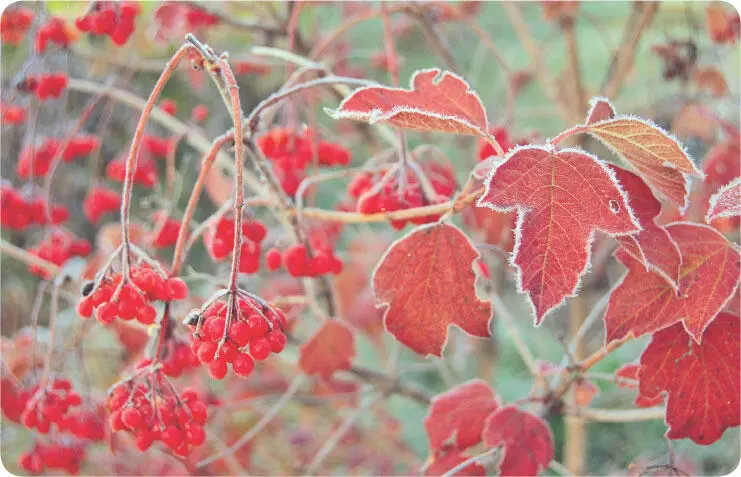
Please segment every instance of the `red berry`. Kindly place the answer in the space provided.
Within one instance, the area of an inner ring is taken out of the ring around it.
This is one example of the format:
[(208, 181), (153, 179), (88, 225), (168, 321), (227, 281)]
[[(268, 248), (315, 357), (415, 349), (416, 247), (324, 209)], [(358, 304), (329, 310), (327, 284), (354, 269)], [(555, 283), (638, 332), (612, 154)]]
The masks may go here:
[(251, 341), (250, 346), (250, 353), (255, 360), (261, 361), (267, 358), (271, 353), (271, 344), (268, 339), (263, 337), (255, 340)]
[(169, 426), (163, 431), (161, 435), (161, 439), (164, 444), (171, 449), (175, 449), (181, 444), (183, 436), (178, 428), (174, 426)]
[(264, 318), (259, 315), (255, 314), (248, 317), (248, 323), (250, 328), (250, 332), (252, 340), (264, 337), (269, 331), (270, 327)]
[(206, 364), (210, 363), (214, 360), (214, 356), (217, 348), (217, 344), (213, 342), (207, 341), (209, 342), (203, 341), (198, 349), (197, 354), (199, 361)]
[(169, 292), (171, 300), (181, 300), (186, 298), (188, 294), (188, 288), (186, 283), (181, 279), (176, 277), (168, 278), (167, 284), (169, 288)]
[(240, 353), (237, 357), (232, 364), (232, 368), (235, 374), (240, 377), (246, 377), (250, 375), (253, 370), (255, 365), (252, 357), (244, 353)]
[(143, 422), (142, 414), (136, 408), (130, 407), (121, 412), (121, 419), (124, 425), (131, 430), (136, 430), (140, 428)]
[(268, 250), (265, 256), (266, 266), (269, 271), (273, 271), (278, 269), (281, 265), (281, 255), (280, 251), (274, 248), (270, 248), (272, 249)]
[(229, 337), (237, 346), (241, 347), (246, 345), (250, 341), (251, 335), (251, 329), (248, 323), (244, 321), (239, 320), (234, 322), (231, 326), (229, 332)]
[(285, 347), (287, 340), (285, 334), (275, 328), (274, 330), (270, 331), (266, 336), (271, 346), (271, 351), (276, 354), (282, 352)]
[(227, 371), (227, 363), (222, 360), (213, 360), (208, 367), (208, 372), (210, 376), (214, 379), (219, 380), (223, 379), (226, 375)]

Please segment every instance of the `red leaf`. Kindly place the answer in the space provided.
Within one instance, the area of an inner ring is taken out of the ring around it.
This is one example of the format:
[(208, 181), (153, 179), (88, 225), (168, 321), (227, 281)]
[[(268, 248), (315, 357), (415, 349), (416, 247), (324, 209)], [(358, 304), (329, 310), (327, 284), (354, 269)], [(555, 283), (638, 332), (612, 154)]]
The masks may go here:
[(709, 207), (705, 220), (709, 223), (716, 218), (721, 217), (726, 217), (741, 216), (741, 177), (738, 178), (724, 186), (710, 198)]
[[(638, 389), (638, 372), (640, 368), (640, 364), (636, 363), (629, 363), (618, 369), (615, 374), (618, 387), (630, 389)], [(652, 407), (663, 403), (665, 398), (661, 395), (651, 398), (647, 398), (639, 393), (636, 397), (635, 404), (639, 407)]]
[(588, 111), (586, 120), (584, 124), (588, 125), (615, 117), (616, 113), (615, 109), (607, 98), (601, 97), (593, 97), (590, 101), (590, 110)]
[(673, 288), (678, 289), (679, 273), (681, 258), (678, 246), (664, 228), (656, 225), (655, 218), (661, 213), (661, 204), (653, 195), (650, 189), (640, 177), (626, 170), (613, 165), (609, 165), (627, 195), (629, 204), (642, 228), (638, 233), (616, 238), (623, 248), (634, 258), (642, 262), (648, 271), (653, 271), (663, 276), (669, 281)]
[(335, 371), (349, 369), (355, 354), (354, 336), (350, 328), (340, 320), (330, 319), (299, 348), (299, 366), (303, 372), (309, 375), (318, 375), (328, 380)]
[(492, 388), (482, 380), (474, 379), (434, 397), (424, 420), (424, 425), (429, 439), (431, 452), (436, 453), (444, 448), (453, 447), (459, 450), (464, 450), (481, 442), (485, 419), (499, 406)]
[(707, 445), (719, 440), (725, 429), (741, 425), (741, 389), (739, 379), (741, 355), (740, 340), (741, 328), (739, 318), (731, 314), (721, 312), (704, 332), (701, 344), (695, 343), (679, 323), (654, 334), (651, 342), (640, 358), (641, 367), (639, 373), (639, 397), (655, 398), (663, 392), (667, 393), (666, 421), (669, 427), (667, 437), (674, 439), (689, 438), (700, 445)]
[(684, 294), (678, 297), (664, 278), (655, 273), (647, 272), (641, 263), (619, 250), (615, 256), (629, 269), (622, 281), (611, 294), (605, 317), (607, 343), (631, 335), (638, 336), (661, 329), (681, 321), (690, 335), (699, 343), (704, 330), (730, 299), (738, 284), (741, 268), (739, 264), (740, 255), (735, 245), (731, 243), (717, 231), (705, 225), (685, 223), (669, 224), (666, 229), (678, 245), (682, 256), (679, 285)]
[(489, 322), (492, 316), (491, 303), (476, 297), (474, 263), (480, 256), (465, 234), (453, 225), (441, 223), (417, 227), (404, 237), (392, 244), (374, 271), (373, 285), (377, 306), (385, 308), (384, 323), (387, 331), (404, 344), (419, 354), (441, 356), (447, 340), (448, 329), (453, 323), (469, 334), (480, 337), (490, 337)]
[[(434, 456), (432, 461), (424, 469), (424, 476), (440, 476), (451, 470), (471, 458), (457, 450), (452, 450), (442, 455)], [(482, 476), (486, 475), (486, 469), (479, 464), (474, 462), (466, 466), (462, 469), (451, 475), (470, 476)]]
[(553, 437), (550, 427), (540, 418), (535, 415), (525, 411), (519, 410), (516, 406), (510, 405), (499, 409), (490, 416), (486, 421), (483, 433), (484, 443), (489, 447), (503, 446), (504, 454), (500, 464), (500, 476), (514, 475), (525, 476), (536, 475), (554, 459), (554, 446)]
[(602, 162), (583, 151), (570, 149), (556, 151), (542, 146), (523, 146), (515, 149), (506, 161), (493, 170), (486, 182), (486, 191), (477, 204), (501, 211), (518, 210), (515, 249), (512, 262), (518, 267), (518, 283), (520, 290), (527, 292), (536, 315), (536, 324), (540, 324), (546, 314), (561, 304), (565, 298), (575, 294), (581, 277), (589, 263), (589, 244), (596, 229), (615, 235), (633, 233), (640, 230), (627, 204), (626, 198), (609, 169)]
[(385, 122), (399, 128), (420, 131), (438, 131), (486, 137), (488, 133), (486, 113), (479, 97), (462, 78), (448, 71), (442, 72), (437, 68), (416, 71), (411, 80), (410, 90), (378, 86), (359, 88), (346, 98), (335, 111), (328, 111), (330, 115), (337, 119), (345, 118), (365, 121), (370, 123)]
[(587, 125), (587, 131), (608, 146), (620, 157), (631, 165), (646, 182), (679, 207), (685, 207), (687, 202), (687, 182), (682, 173), (701, 176), (701, 174), (678, 141), (668, 133), (652, 123), (633, 117), (620, 116)]

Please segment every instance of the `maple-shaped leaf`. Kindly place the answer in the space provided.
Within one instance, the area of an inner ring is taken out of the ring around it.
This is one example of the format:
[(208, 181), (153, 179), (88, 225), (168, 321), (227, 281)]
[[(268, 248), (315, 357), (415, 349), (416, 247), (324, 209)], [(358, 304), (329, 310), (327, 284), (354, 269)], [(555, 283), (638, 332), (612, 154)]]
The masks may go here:
[(667, 392), (666, 422), (670, 426), (666, 436), (673, 439), (688, 438), (701, 445), (707, 445), (719, 440), (725, 429), (741, 425), (741, 387), (739, 379), (741, 355), (741, 328), (738, 316), (722, 312), (705, 330), (701, 345), (692, 340), (680, 323), (655, 333), (640, 359), (641, 366), (638, 374), (640, 395), (650, 399)]
[[(453, 449), (442, 454), (433, 456), (431, 461), (427, 464), (423, 470), (425, 476), (442, 476), (459, 465), (470, 459), (470, 456), (466, 455), (455, 449)], [(474, 462), (450, 475), (461, 476), (482, 476), (486, 475), (486, 469), (480, 464)]]
[[(616, 382), (619, 388), (634, 389), (638, 389), (638, 372), (640, 368), (640, 363), (629, 363), (624, 365), (615, 372)], [(639, 393), (636, 397), (635, 404), (639, 407), (652, 407), (664, 403), (664, 396), (660, 395), (655, 397), (649, 398), (643, 396)]]
[(483, 434), (484, 444), (490, 447), (503, 446), (503, 457), (500, 463), (500, 476), (535, 476), (554, 459), (554, 444), (552, 432), (548, 424), (536, 415), (519, 409), (514, 404), (499, 409), (487, 418)]
[(710, 198), (708, 211), (705, 220), (709, 223), (713, 220), (719, 217), (726, 217), (741, 216), (741, 176), (737, 178), (721, 188)]
[(477, 444), (481, 441), (485, 419), (499, 406), (496, 397), (490, 386), (485, 382), (479, 379), (473, 379), (433, 398), (424, 421), (424, 426), (428, 436), (431, 452), (436, 453), (445, 448), (451, 447), (462, 450)]
[(305, 342), (299, 348), (299, 368), (308, 375), (318, 375), (328, 380), (335, 371), (349, 369), (356, 354), (353, 331), (344, 322), (334, 319), (330, 319)]
[(688, 190), (687, 181), (683, 174), (702, 175), (687, 154), (681, 144), (667, 132), (655, 125), (644, 120), (632, 117), (619, 116), (587, 125), (586, 130), (609, 147), (620, 157), (630, 164), (646, 182), (669, 200), (681, 208), (686, 207)]
[(587, 125), (616, 117), (616, 113), (615, 109), (609, 100), (609, 99), (602, 97), (593, 97), (590, 101), (590, 108), (587, 114), (586, 120), (584, 124)]
[(441, 356), (447, 340), (449, 326), (454, 324), (469, 334), (480, 337), (490, 337), (489, 322), (492, 316), (491, 302), (478, 299), (475, 286), (476, 276), (472, 264), (481, 257), (465, 234), (455, 226), (443, 222), (419, 227), (391, 245), (375, 269), (372, 281), (377, 306), (384, 307), (384, 324), (388, 332), (418, 354)]
[(327, 112), (336, 119), (344, 118), (365, 121), (371, 123), (384, 122), (399, 128), (420, 131), (438, 131), (487, 137), (488, 132), (486, 112), (479, 97), (462, 78), (448, 71), (441, 72), (438, 68), (416, 71), (410, 80), (411, 85), (409, 90), (382, 86), (363, 87), (356, 90), (342, 102), (337, 110)]
[(609, 165), (627, 196), (630, 207), (642, 228), (640, 232), (634, 234), (617, 237), (618, 243), (634, 258), (641, 261), (648, 270), (656, 272), (665, 277), (669, 281), (673, 288), (678, 289), (678, 282), (681, 259), (679, 248), (666, 230), (655, 223), (655, 218), (661, 213), (661, 203), (655, 198), (650, 189), (640, 177), (631, 172), (616, 166)]
[(519, 213), (512, 262), (518, 269), (518, 283), (520, 290), (527, 292), (536, 315), (536, 324), (540, 324), (547, 313), (562, 303), (565, 298), (575, 294), (581, 277), (589, 263), (589, 246), (595, 229), (614, 235), (634, 233), (640, 229), (612, 172), (605, 164), (584, 151), (572, 149), (555, 150), (545, 146), (520, 146), (513, 151), (506, 160), (496, 168), (485, 182), (486, 189), (477, 204), (504, 212), (516, 209)]
[(632, 335), (636, 337), (681, 322), (690, 335), (699, 343), (706, 327), (722, 309), (732, 296), (738, 284), (741, 268), (739, 264), (740, 256), (738, 248), (716, 230), (706, 225), (683, 223), (674, 223), (665, 227), (678, 246), (682, 257), (678, 285), (683, 294), (678, 297), (670, 284), (660, 275), (647, 271), (643, 265), (622, 250), (618, 250), (615, 257), (628, 268), (628, 272), (611, 294), (605, 315), (606, 343)]

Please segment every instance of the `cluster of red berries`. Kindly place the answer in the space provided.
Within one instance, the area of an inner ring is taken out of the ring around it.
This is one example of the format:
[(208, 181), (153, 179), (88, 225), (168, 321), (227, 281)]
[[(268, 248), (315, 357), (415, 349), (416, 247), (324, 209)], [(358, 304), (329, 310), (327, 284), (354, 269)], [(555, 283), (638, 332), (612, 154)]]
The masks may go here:
[(33, 22), (34, 14), (31, 9), (16, 4), (15, 6), (9, 6), (4, 10), (0, 16), (0, 33), (3, 44), (15, 45), (19, 45)]
[(154, 224), (158, 227), (154, 232), (151, 241), (151, 245), (156, 248), (167, 248), (175, 245), (181, 228), (181, 222), (165, 215), (163, 216), (164, 212), (155, 212), (153, 215)]
[(85, 318), (91, 317), (94, 313), (97, 320), (104, 324), (111, 324), (117, 317), (125, 321), (135, 319), (141, 323), (147, 325), (153, 324), (156, 319), (156, 311), (151, 302), (156, 300), (163, 301), (181, 300), (188, 296), (188, 287), (182, 279), (176, 277), (166, 278), (145, 262), (131, 268), (130, 275), (131, 283), (125, 283), (118, 292), (118, 296), (114, 298), (122, 279), (121, 273), (117, 273), (112, 276), (104, 277), (96, 290), (90, 285), (83, 290), (83, 296), (77, 307), (78, 314)]
[[(34, 177), (43, 177), (48, 173), (51, 166), (52, 161), (63, 145), (61, 141), (55, 138), (47, 138), (36, 148), (29, 144), (21, 151), (16, 168), (17, 174), (22, 178), (29, 178), (32, 168)], [(64, 148), (61, 158), (64, 162), (71, 162), (78, 158), (88, 155), (99, 147), (99, 141), (97, 137), (93, 135), (79, 135), (70, 139)]]
[[(267, 232), (265, 225), (257, 220), (242, 222), (242, 233), (243, 237), (242, 248), (240, 252), (240, 273), (255, 273), (259, 268), (259, 263), (261, 252), (261, 242), (265, 239)], [(209, 254), (215, 262), (223, 260), (232, 253), (234, 245), (234, 235), (235, 223), (232, 217), (222, 217), (204, 231), (203, 240)]]
[(81, 397), (73, 390), (69, 380), (61, 378), (55, 378), (50, 385), (43, 388), (37, 388), (27, 403), (21, 417), (21, 424), (29, 429), (34, 429), (43, 434), (47, 434), (53, 424), (58, 425), (64, 421), (69, 408), (79, 406), (82, 402)]
[[(421, 207), (436, 202), (428, 200), (424, 193), (417, 177), (411, 170), (407, 169), (404, 173), (406, 175), (404, 190), (400, 188), (398, 171), (390, 181), (385, 178), (385, 172), (379, 173), (366, 172), (355, 177), (348, 186), (348, 192), (351, 197), (358, 199), (357, 206), (358, 212), (365, 214), (372, 214)], [(434, 161), (427, 161), (421, 164), (422, 171), (428, 179), (437, 196), (436, 200), (439, 202), (451, 199), (456, 187), (454, 172), (451, 167)], [(405, 227), (407, 223), (422, 224), (432, 222), (438, 219), (438, 215), (419, 216), (409, 220), (397, 220), (391, 221), (392, 227), (399, 230)], [(377, 187), (377, 182), (384, 180), (383, 186)]]
[(83, 212), (87, 220), (92, 223), (97, 223), (104, 214), (118, 210), (121, 204), (121, 196), (116, 192), (104, 187), (97, 186), (90, 189), (83, 203)]
[[(162, 366), (162, 372), (172, 378), (177, 378), (186, 371), (197, 368), (202, 364), (197, 357), (186, 343), (177, 339), (171, 339), (166, 342), (165, 347), (164, 357), (159, 361)], [(152, 360), (146, 359), (141, 361), (137, 367), (140, 369), (153, 363)]]
[[(61, 229), (54, 229), (51, 233), (47, 234), (41, 242), (35, 246), (29, 249), (29, 253), (54, 264), (61, 266), (69, 259), (76, 256), (83, 257), (89, 255), (92, 251), (92, 247), (89, 241), (76, 238), (71, 232)], [(45, 268), (39, 267), (31, 265), (29, 269), (30, 272), (45, 279), (50, 279), (53, 275)]]
[[(205, 432), (203, 427), (207, 420), (208, 412), (207, 406), (199, 397), (197, 392), (191, 389), (185, 389), (179, 399), (176, 395), (165, 396), (150, 389), (149, 384), (142, 383), (135, 385), (130, 383), (115, 388), (107, 400), (107, 408), (111, 412), (109, 422), (112, 432), (127, 431), (134, 435), (137, 448), (142, 452), (147, 450), (154, 442), (159, 441), (180, 456), (187, 456), (193, 448), (205, 443)], [(156, 372), (152, 374), (159, 389), (167, 389), (162, 375)]]
[(26, 109), (20, 106), (14, 105), (8, 105), (0, 104), (0, 113), (2, 117), (2, 124), (15, 125), (21, 124), (25, 121), (26, 115)]
[(289, 247), (282, 252), (275, 248), (269, 249), (265, 256), (266, 266), (269, 271), (273, 271), (283, 266), (290, 275), (296, 277), (315, 277), (330, 273), (337, 274), (341, 273), (344, 264), (341, 259), (335, 256), (331, 248), (327, 247), (312, 247), (312, 253), (310, 257), (308, 248), (303, 244), (296, 244)]
[(32, 225), (47, 225), (49, 216), (51, 216), (51, 224), (59, 224), (65, 221), (69, 218), (69, 211), (62, 205), (52, 205), (49, 215), (47, 211), (46, 203), (43, 197), (37, 197), (29, 200), (23, 193), (15, 189), (10, 184), (3, 184), (0, 188), (0, 224), (4, 227), (17, 231), (22, 231)]
[[(151, 188), (157, 183), (158, 179), (157, 169), (155, 163), (150, 159), (146, 157), (140, 157), (137, 163), (137, 167), (133, 175), (133, 183), (146, 187)], [(111, 180), (118, 182), (123, 183), (125, 179), (126, 169), (126, 157), (119, 157), (108, 164), (106, 168), (106, 176)]]
[(59, 98), (67, 86), (68, 80), (66, 73), (61, 72), (55, 73), (43, 73), (36, 76), (29, 76), (22, 80), (18, 85), (19, 90), (26, 93), (33, 93), (38, 99), (42, 101), (48, 98)]
[(20, 468), (32, 474), (40, 474), (46, 470), (52, 470), (56, 469), (63, 470), (72, 475), (76, 475), (79, 471), (80, 463), (84, 457), (84, 448), (78, 444), (51, 443), (45, 444), (37, 442), (33, 444), (32, 450), (20, 454), (18, 464)]
[(154, 157), (160, 157), (164, 158), (168, 156), (170, 149), (175, 146), (175, 142), (172, 138), (160, 137), (153, 135), (145, 135), (142, 139), (142, 143), (144, 150), (150, 153)]
[(76, 27), (81, 31), (91, 33), (95, 35), (105, 35), (110, 37), (112, 42), (118, 46), (124, 45), (128, 40), (135, 28), (135, 19), (140, 11), (138, 3), (132, 2), (95, 1), (84, 15), (75, 20)]
[[(494, 137), (505, 152), (505, 153), (515, 146), (510, 137), (509, 133), (506, 128), (499, 126), (491, 129), (490, 132)], [(498, 155), (493, 146), (483, 138), (479, 139), (478, 154), (478, 160), (482, 161), (492, 156), (496, 156)]]
[(36, 34), (35, 45), (37, 53), (40, 54), (44, 53), (49, 42), (54, 43), (63, 48), (68, 47), (72, 39), (70, 32), (66, 23), (61, 17), (52, 17), (47, 22), (40, 26)]
[[(179, 377), (186, 371), (200, 367), (200, 362), (197, 357), (193, 352), (188, 344), (177, 339), (171, 339), (166, 342), (163, 357), (160, 361), (162, 372), (166, 375), (175, 378)], [(142, 360), (137, 367), (141, 368), (151, 364), (152, 360)]]
[(68, 413), (57, 425), (59, 431), (69, 433), (79, 438), (94, 441), (102, 441), (105, 437), (105, 424), (99, 413), (94, 410), (79, 409)]
[[(283, 331), (286, 325), (286, 317), (282, 310), (267, 306), (251, 298), (239, 296), (237, 300), (236, 312), (233, 316), (228, 330), (225, 330), (228, 308), (227, 302), (219, 301), (212, 304), (197, 318), (203, 320), (199, 336), (194, 333), (191, 348), (201, 363), (208, 365), (209, 375), (214, 379), (220, 380), (226, 376), (229, 362), (235, 375), (245, 378), (250, 375), (254, 368), (255, 362), (267, 359), (271, 353), (281, 353), (285, 347), (287, 339)], [(219, 349), (219, 344), (226, 334), (226, 339)]]
[[(285, 192), (290, 195), (295, 194), (301, 181), (305, 176), (305, 170), (314, 157), (313, 146), (314, 141), (312, 132), (306, 129), (300, 134), (291, 129), (279, 127), (272, 129), (257, 139), (257, 145), (265, 156), (270, 160), (274, 167), (276, 175), (279, 179)], [(319, 165), (326, 166), (346, 165), (350, 163), (351, 156), (349, 151), (341, 146), (324, 140), (318, 140), (317, 145), (316, 156)]]

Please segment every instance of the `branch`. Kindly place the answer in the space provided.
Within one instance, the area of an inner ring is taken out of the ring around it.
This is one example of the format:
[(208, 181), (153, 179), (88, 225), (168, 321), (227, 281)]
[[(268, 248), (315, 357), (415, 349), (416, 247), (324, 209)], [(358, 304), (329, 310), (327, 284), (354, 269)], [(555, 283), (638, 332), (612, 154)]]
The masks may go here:
[[(200, 129), (187, 125), (164, 111), (155, 105), (151, 111), (150, 118), (155, 122), (166, 128), (174, 135), (183, 135), (186, 142), (192, 147), (203, 154), (207, 154), (211, 148), (213, 142), (207, 138)], [(128, 91), (113, 87), (108, 88), (98, 83), (82, 79), (70, 78), (68, 82), (68, 89), (93, 94), (101, 94), (142, 113), (146, 104), (144, 99)], [(259, 180), (248, 171), (244, 171), (244, 179), (248, 186), (255, 192), (261, 192), (261, 187)], [(216, 160), (218, 164), (229, 168), (233, 168), (232, 157), (222, 151), (217, 154)]]
[(278, 413), (290, 400), (294, 396), (306, 379), (306, 375), (300, 374), (295, 377), (286, 391), (280, 398), (256, 424), (251, 428), (241, 437), (226, 449), (200, 461), (196, 465), (197, 468), (202, 468), (220, 459), (231, 455), (246, 444), (260, 432), (263, 428), (267, 426)]
[(545, 64), (541, 55), (542, 48), (538, 45), (530, 32), (518, 5), (513, 3), (505, 2), (501, 4), (505, 12), (521, 43), (532, 60), (536, 77), (541, 85), (546, 95), (558, 108), (562, 117), (571, 122), (571, 114), (568, 107), (563, 100), (557, 89), (556, 84)]
[(347, 371), (365, 381), (370, 383), (379, 388), (385, 393), (396, 394), (407, 397), (416, 401), (424, 406), (429, 406), (432, 398), (428, 391), (412, 383), (406, 382), (392, 378), (385, 374), (371, 369), (358, 366), (353, 366)]
[(641, 408), (633, 409), (613, 409), (583, 408), (574, 406), (566, 408), (566, 412), (571, 415), (580, 416), (588, 420), (599, 422), (624, 423), (629, 422), (636, 422), (650, 420), (664, 419), (666, 411), (664, 407)]
[(652, 22), (658, 10), (660, 2), (642, 2), (634, 4), (636, 9), (642, 9), (642, 13), (637, 23), (633, 21), (632, 15), (627, 24), (621, 42), (621, 46), (614, 54), (608, 74), (608, 78), (605, 81), (601, 89), (600, 95), (610, 98), (614, 98), (626, 79), (634, 62), (637, 47), (644, 32)]

